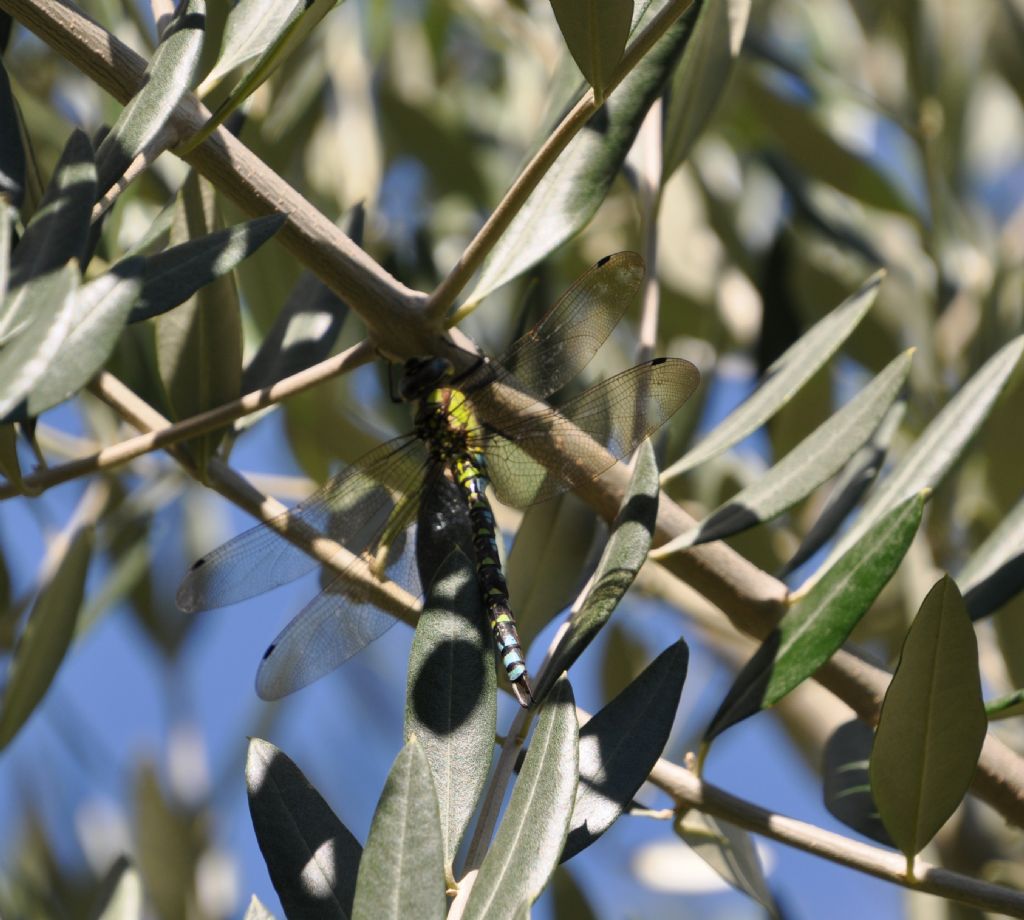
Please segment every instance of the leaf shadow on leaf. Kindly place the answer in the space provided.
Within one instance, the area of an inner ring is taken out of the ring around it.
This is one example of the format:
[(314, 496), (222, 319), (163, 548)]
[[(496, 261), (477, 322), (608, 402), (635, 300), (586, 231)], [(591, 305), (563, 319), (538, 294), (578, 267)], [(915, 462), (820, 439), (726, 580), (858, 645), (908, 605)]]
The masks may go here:
[[(437, 734), (451, 733), (465, 723), (475, 710), (477, 701), (483, 693), (485, 680), (492, 679), (482, 669), (479, 651), (470, 643), (461, 639), (454, 639), (436, 648), (424, 662), (413, 678), (411, 695), (412, 705), (418, 719)], [(460, 674), (460, 687), (465, 690), (464, 694), (449, 697), (455, 708), (448, 711), (446, 720), (438, 718), (437, 707), (432, 704), (439, 686), (447, 686), (450, 682), (449, 675), (454, 672)], [(469, 587), (475, 591), (477, 586), (473, 584)]]

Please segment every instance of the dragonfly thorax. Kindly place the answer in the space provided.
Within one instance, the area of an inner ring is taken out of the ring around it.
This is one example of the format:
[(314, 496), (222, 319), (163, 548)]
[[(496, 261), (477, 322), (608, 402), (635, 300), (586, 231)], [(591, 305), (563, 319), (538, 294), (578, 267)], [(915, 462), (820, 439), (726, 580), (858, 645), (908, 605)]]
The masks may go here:
[(453, 367), (450, 361), (436, 356), (412, 358), (406, 361), (400, 383), (400, 393), (403, 400), (412, 402), (424, 399), (432, 391), (441, 386), (453, 376)]

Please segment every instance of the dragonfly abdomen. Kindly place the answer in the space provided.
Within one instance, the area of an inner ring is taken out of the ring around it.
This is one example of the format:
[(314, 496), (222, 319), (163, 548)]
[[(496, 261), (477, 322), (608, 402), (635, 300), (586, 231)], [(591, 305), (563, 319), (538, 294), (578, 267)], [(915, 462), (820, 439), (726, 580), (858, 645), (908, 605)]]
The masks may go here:
[(474, 455), (466, 453), (451, 460), (451, 469), (456, 481), (466, 498), (473, 535), (476, 569), (491, 628), (502, 662), (519, 703), (527, 708), (533, 700), (525, 661), (510, 605), (506, 580), (500, 564), (493, 513), (485, 493), (488, 482), (483, 454)]

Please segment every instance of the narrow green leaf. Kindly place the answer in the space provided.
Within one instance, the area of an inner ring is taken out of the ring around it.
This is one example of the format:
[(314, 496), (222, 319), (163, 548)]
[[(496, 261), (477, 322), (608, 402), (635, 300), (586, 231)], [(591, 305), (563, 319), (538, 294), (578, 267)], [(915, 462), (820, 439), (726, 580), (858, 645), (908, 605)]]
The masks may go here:
[(496, 695), (494, 645), (489, 632), (474, 564), (463, 550), (451, 551), (433, 580), (418, 621), (410, 655), (405, 720), (405, 739), (415, 738), (430, 767), (439, 805), (445, 869), (449, 871), (487, 778), (491, 764), (496, 726)]
[(1024, 347), (1024, 336), (1018, 336), (1003, 347), (984, 364), (934, 418), (904, 457), (871, 495), (857, 519), (838, 541), (819, 571), (824, 570), (866, 532), (880, 516), (896, 503), (925, 488), (935, 489), (967, 447), (972, 437), (981, 426), (1018, 363)]
[[(5, 206), (12, 206), (16, 210), (20, 207), (24, 197), (25, 171), (26, 165), (19, 114), (11, 89), (11, 84), (5, 67), (0, 60), (0, 201)], [(0, 284), (0, 300), (3, 295), (3, 288)]]
[(557, 864), (565, 842), (577, 787), (578, 729), (573, 695), (568, 680), (562, 679), (554, 688), (545, 702), (525, 760), (499, 828), (483, 861), (463, 913), (464, 920), (498, 920), (520, 916), (522, 907), (534, 903)]
[(514, 606), (519, 634), (526, 648), (556, 614), (572, 602), (582, 587), (592, 561), (590, 557), (595, 534), (599, 532), (598, 516), (593, 509), (572, 492), (529, 507), (524, 514), (507, 560), (506, 574), (510, 596)]
[(745, 894), (765, 908), (772, 917), (778, 917), (778, 911), (768, 887), (757, 851), (750, 834), (741, 828), (707, 814), (691, 809), (674, 822), (674, 829), (681, 839), (731, 887)]
[(63, 268), (33, 279), (8, 296), (19, 300), (19, 308), (24, 311), (24, 322), (13, 332), (13, 336), (0, 351), (0, 419), (7, 419), (22, 411), (33, 390), (51, 370), (56, 356), (71, 330), (76, 311), (79, 271), (73, 263), (68, 263)]
[(231, 272), (237, 265), (257, 250), (279, 230), (286, 220), (285, 215), (273, 214), (212, 232), (172, 247), (146, 258), (142, 292), (127, 321), (134, 323), (160, 315), (183, 303), (200, 289)]
[(972, 619), (977, 619), (997, 610), (1024, 588), (1024, 496), (1021, 497), (999, 524), (976, 550), (957, 576), (957, 581)]
[(982, 698), (976, 639), (967, 611), (955, 582), (946, 575), (927, 594), (906, 637), (898, 666), (883, 702), (871, 757), (870, 772), (872, 791), (884, 825), (909, 862), (924, 847), (955, 810), (969, 786), (985, 738), (987, 723)]
[(97, 920), (143, 920), (144, 898), (141, 878), (137, 870), (123, 855), (112, 866), (104, 880), (103, 889), (99, 908), (94, 915)]
[(75, 534), (55, 571), (46, 575), (23, 632), (15, 646), (7, 686), (0, 704), (0, 749), (6, 747), (46, 694), (69, 647), (83, 596), (85, 580), (91, 554), (93, 535), (92, 528), (84, 528)]
[(582, 727), (579, 739), (579, 782), (568, 835), (561, 859), (568, 860), (597, 840), (625, 810), (663, 752), (674, 720), (687, 671), (689, 654), (685, 641), (679, 640), (660, 654), (633, 682)]
[(633, 15), (633, 0), (551, 0), (556, 19), (567, 46), (584, 77), (593, 88), (597, 99), (602, 99), (625, 49)]
[(674, 74), (669, 90), (664, 133), (663, 176), (665, 180), (685, 161), (694, 143), (710, 120), (727, 85), (736, 59), (742, 46), (749, 18), (751, 0), (718, 0), (703, 4), (687, 52)]
[[(215, 65), (203, 82), (203, 88), (214, 85), (233, 70), (261, 57), (279, 40), (287, 27), (311, 5), (310, 0), (239, 0), (228, 13), (220, 54)], [(201, 96), (206, 93), (201, 89)]]
[(583, 603), (574, 614), (535, 690), (535, 697), (542, 700), (557, 678), (574, 663), (609, 619), (635, 578), (647, 555), (655, 527), (660, 492), (653, 448), (648, 440), (638, 449), (635, 469), (621, 509), (613, 524), (610, 538), (591, 582), (591, 586)]
[[(586, 225), (604, 199), (623, 163), (649, 107), (660, 94), (676, 62), (686, 47), (695, 18), (703, 0), (696, 1), (609, 97), (607, 103), (567, 146), (552, 168), (538, 184), (490, 254), (468, 303), (476, 303), (541, 260)], [(643, 28), (664, 5), (664, 0), (652, 2), (634, 33)]]
[(389, 775), (375, 813), (361, 862), (352, 915), (354, 920), (401, 920), (410, 917), (441, 920), (446, 913), (444, 853), (437, 799), (427, 758), (416, 739), (411, 738), (398, 756)]
[(856, 452), (836, 478), (833, 489), (819, 515), (794, 554), (782, 568), (777, 577), (784, 578), (813, 556), (833, 536), (876, 479), (884, 464), (894, 437), (906, 412), (906, 397), (904, 393), (891, 407), (877, 429), (865, 445)]
[(992, 700), (985, 703), (985, 711), (989, 720), (994, 721), (1018, 716), (1024, 714), (1024, 688)]
[(571, 872), (562, 865), (554, 873), (551, 884), (553, 908), (553, 917), (558, 918), (571, 918), (571, 920), (597, 920), (597, 917)]
[(823, 797), (826, 808), (838, 820), (859, 833), (886, 846), (893, 846), (892, 841), (881, 820), (871, 792), (869, 769), (870, 756), (874, 735), (872, 727), (860, 719), (853, 719), (838, 727), (827, 740), (823, 756)]
[[(237, 397), (240, 391), (241, 375), (241, 330), (239, 301), (232, 276), (228, 274), (218, 277), (199, 289), (186, 304), (158, 318), (156, 328), (157, 363), (174, 417), (180, 419), (200, 413)], [(185, 230), (179, 226), (178, 232), (195, 239), (213, 232), (217, 222), (212, 187), (193, 172), (186, 181), (182, 195)], [(202, 470), (225, 431), (220, 429), (185, 443)]]
[(892, 576), (906, 552), (918, 528), (928, 492), (922, 491), (893, 508), (812, 587), (796, 600), (773, 631), (739, 673), (705, 733), (704, 740), (707, 744), (727, 728), (763, 709), (771, 707), (820, 667), (841, 645)]
[(361, 850), (359, 844), (293, 762), (270, 742), (255, 738), (250, 741), (246, 769), (246, 778), (250, 811), (256, 836), (274, 886), (287, 916), (331, 919), (351, 917)]
[(183, 153), (191, 150), (205, 139), (289, 57), (293, 54), (315, 27), (340, 0), (303, 0), (301, 7), (296, 6), (292, 17), (283, 26), (271, 42), (260, 54), (256, 63), (219, 106), (204, 127), (181, 148)]
[(75, 296), (74, 315), (70, 330), (44, 374), (15, 412), (7, 418), (19, 420), (34, 417), (71, 396), (85, 386), (106, 363), (125, 324), (128, 314), (142, 287), (142, 259), (123, 261), (105, 274), (96, 278), (77, 290)]
[(857, 327), (875, 301), (884, 273), (878, 272), (870, 277), (858, 290), (804, 334), (769, 367), (757, 391), (725, 419), (694, 448), (663, 472), (662, 479), (664, 483), (722, 453), (754, 431), (770, 418), (795, 395), (836, 352)]
[(70, 136), (43, 198), (28, 224), (11, 257), (8, 300), (0, 317), (0, 342), (5, 341), (32, 310), (16, 299), (16, 289), (30, 281), (58, 270), (73, 260), (80, 263), (87, 248), (91, 210), (96, 198), (96, 170), (91, 143), (83, 132), (76, 130)]
[(655, 558), (698, 544), (722, 539), (770, 520), (792, 507), (840, 470), (852, 456), (871, 436), (902, 389), (909, 372), (913, 353), (911, 348), (895, 359), (864, 389), (763, 475), (710, 514), (696, 527), (657, 549)]
[(275, 920), (274, 916), (254, 893), (251, 898), (245, 914), (243, 920)]
[(103, 194), (118, 181), (132, 161), (154, 141), (168, 122), (177, 104), (192, 87), (198, 68), (205, 32), (206, 0), (188, 0), (169, 23), (149, 65), (141, 88), (125, 107), (96, 152), (99, 166), (99, 195)]

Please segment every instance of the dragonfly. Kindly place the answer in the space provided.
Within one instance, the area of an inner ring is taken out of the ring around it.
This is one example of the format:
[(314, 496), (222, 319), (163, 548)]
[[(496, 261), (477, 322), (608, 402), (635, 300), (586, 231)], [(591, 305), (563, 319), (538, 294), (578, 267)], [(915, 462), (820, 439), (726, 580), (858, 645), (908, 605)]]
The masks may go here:
[[(471, 530), (476, 576), (496, 648), (516, 698), (526, 708), (534, 699), (499, 557), (495, 521), (487, 494), (488, 485), (502, 503), (524, 508), (594, 480), (664, 424), (695, 390), (701, 377), (693, 363), (673, 358), (652, 359), (596, 384), (554, 409), (544, 401), (574, 378), (591, 360), (636, 296), (645, 272), (641, 257), (629, 251), (605, 257), (580, 277), (546, 314), (496, 361), (480, 354), (464, 373), (455, 374), (450, 361), (433, 356), (406, 361), (399, 386), (402, 399), (417, 406), (413, 430), (372, 450), (278, 518), (252, 528), (201, 557), (189, 570), (176, 593), (179, 609), (189, 612), (218, 608), (254, 597), (314, 570), (323, 564), (280, 534), (297, 532), (326, 536), (352, 555), (315, 598), (289, 622), (265, 652), (257, 673), (256, 693), (269, 700), (281, 698), (332, 671), (382, 634), (397, 620), (382, 609), (365, 575), (368, 564), (374, 581), (395, 583), (417, 598), (423, 592), (415, 552), (419, 528), (442, 535), (444, 520), (425, 525), (417, 511), (444, 486), (454, 493)], [(514, 393), (520, 405), (508, 406), (507, 393)], [(594, 442), (605, 447), (594, 461)]]

